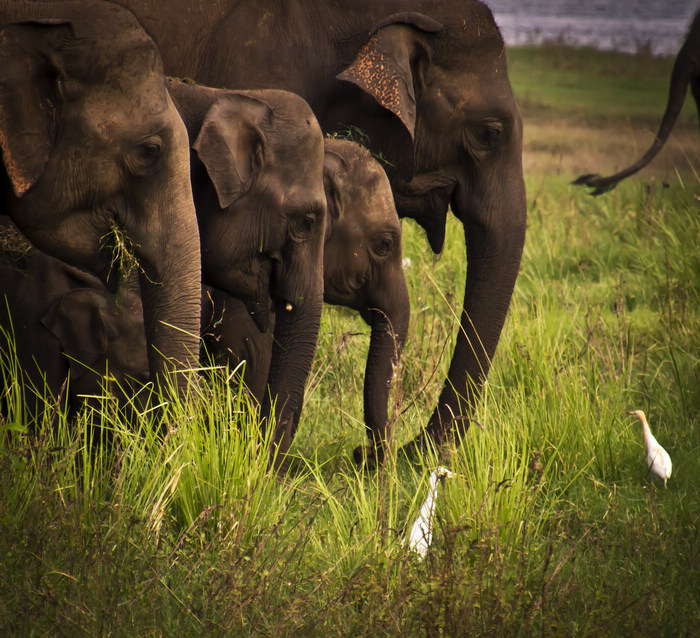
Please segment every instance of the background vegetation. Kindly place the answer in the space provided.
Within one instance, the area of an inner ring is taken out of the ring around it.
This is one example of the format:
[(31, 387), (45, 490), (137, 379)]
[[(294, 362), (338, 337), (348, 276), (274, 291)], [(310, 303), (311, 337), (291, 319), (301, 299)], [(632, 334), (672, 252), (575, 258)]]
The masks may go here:
[[(699, 495), (700, 409), (700, 203), (698, 122), (691, 104), (687, 104), (670, 144), (648, 169), (597, 199), (569, 183), (581, 172), (609, 173), (630, 163), (650, 144), (664, 108), (672, 61), (551, 46), (509, 50), (510, 76), (524, 116), (529, 229), (521, 273), (477, 421), (461, 443), (412, 463), (396, 453), (378, 473), (358, 471), (350, 460), (353, 447), (363, 441), (361, 387), (369, 330), (353, 313), (327, 308), (289, 474), (275, 478), (267, 469), (268, 449), (260, 440), (244, 394), (229, 389), (221, 372), (186, 401), (171, 406), (165, 443), (156, 442), (147, 414), (136, 431), (126, 427), (111, 403), (104, 402), (99, 428), (67, 427), (49, 404), (46, 416), (59, 422), (31, 441), (15, 407), (0, 430), (0, 635), (117, 636), (262, 635), (286, 636), (467, 635), (691, 635), (700, 625)], [(434, 258), (415, 223), (402, 223), (413, 314), (409, 340), (393, 396), (394, 447), (408, 441), (429, 417), (449, 364), (464, 280), (464, 243), (459, 223), (450, 220), (444, 254)], [(428, 473), (441, 462), (459, 475), (445, 483), (439, 497), (434, 543), (422, 563), (400, 545), (426, 494)], [(641, 427), (626, 411), (645, 409), (655, 435), (673, 458), (674, 471), (666, 489), (647, 474)], [(7, 397), (14, 407), (20, 398), (13, 387)]]

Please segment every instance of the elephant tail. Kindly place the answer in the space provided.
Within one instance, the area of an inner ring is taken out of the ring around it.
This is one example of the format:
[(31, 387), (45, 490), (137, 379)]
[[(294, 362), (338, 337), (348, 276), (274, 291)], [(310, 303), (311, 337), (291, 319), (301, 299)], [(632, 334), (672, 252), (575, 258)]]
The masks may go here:
[(613, 189), (622, 180), (634, 174), (646, 166), (660, 151), (668, 139), (684, 103), (688, 86), (693, 78), (699, 75), (694, 61), (697, 56), (697, 52), (693, 51), (694, 46), (689, 36), (679, 53), (674, 64), (666, 109), (660, 126), (654, 141), (645, 154), (637, 161), (621, 171), (606, 177), (594, 173), (581, 175), (571, 183), (578, 185), (584, 185), (593, 188), (591, 195), (599, 195)]

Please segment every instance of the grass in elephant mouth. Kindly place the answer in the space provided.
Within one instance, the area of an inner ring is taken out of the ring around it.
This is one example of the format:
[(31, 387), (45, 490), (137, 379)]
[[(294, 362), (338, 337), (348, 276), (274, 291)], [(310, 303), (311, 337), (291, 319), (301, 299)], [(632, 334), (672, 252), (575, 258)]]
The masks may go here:
[(110, 277), (113, 271), (120, 281), (128, 281), (134, 273), (142, 270), (134, 251), (134, 246), (127, 234), (120, 228), (116, 222), (113, 222), (108, 233), (102, 239), (102, 246), (110, 250), (111, 254), (110, 269)]
[[(348, 636), (405, 635), (687, 635), (698, 626), (700, 567), (698, 556), (700, 415), (700, 253), (699, 180), (683, 156), (673, 170), (654, 165), (598, 199), (569, 184), (581, 168), (606, 170), (633, 158), (618, 148), (599, 168), (577, 158), (575, 140), (616, 134), (624, 125), (596, 95), (588, 64), (615, 66), (627, 57), (538, 52), (508, 51), (515, 94), (527, 91), (532, 104), (550, 104), (552, 125), (546, 128), (534, 107), (524, 106), (529, 225), (521, 272), (477, 419), (482, 425), (439, 459), (430, 452), (414, 465), (390, 455), (385, 468), (375, 474), (356, 469), (350, 457), (362, 440), (362, 381), (370, 331), (350, 310), (324, 309), (318, 350), (289, 474), (274, 478), (267, 469), (268, 448), (244, 394), (225, 385), (225, 371), (214, 372), (186, 402), (170, 401), (171, 434), (157, 443), (147, 414), (133, 431), (108, 400), (101, 408), (100, 429), (66, 428), (65, 419), (31, 439), (16, 411), (16, 384), (4, 388), (11, 410), (0, 431), (0, 635), (102, 635), (178, 634)], [(406, 272), (412, 306), (411, 328), (392, 401), (395, 445), (408, 440), (429, 417), (449, 363), (464, 278), (464, 237), (458, 222), (450, 218), (443, 255), (429, 255), (421, 229), (404, 219), (404, 256), (411, 260)], [(460, 475), (442, 486), (431, 548), (424, 562), (417, 562), (399, 543), (425, 496), (427, 475), (440, 463)], [(673, 457), (674, 475), (665, 491), (654, 488), (644, 465), (645, 449), (636, 423), (626, 412), (642, 406), (657, 425), (655, 435)], [(662, 112), (666, 88), (634, 80), (634, 69), (620, 70), (635, 101), (651, 104), (650, 90), (662, 105), (645, 110), (649, 119)], [(577, 116), (561, 93), (578, 86), (595, 128)], [(47, 421), (55, 415), (54, 401), (47, 402)], [(526, 149), (541, 136), (542, 147)], [(696, 128), (688, 144), (698, 146)], [(9, 354), (0, 363), (11, 371)], [(565, 134), (580, 127), (574, 140)]]
[(0, 229), (0, 253), (7, 258), (10, 263), (18, 263), (26, 253), (31, 249), (31, 245), (17, 228), (13, 226), (2, 226)]

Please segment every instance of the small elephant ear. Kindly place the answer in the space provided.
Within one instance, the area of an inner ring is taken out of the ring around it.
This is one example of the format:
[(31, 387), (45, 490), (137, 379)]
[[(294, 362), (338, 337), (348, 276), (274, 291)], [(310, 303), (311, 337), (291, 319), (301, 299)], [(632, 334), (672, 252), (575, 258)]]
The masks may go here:
[(405, 12), (389, 16), (375, 26), (374, 30), (351, 64), (341, 73), (337, 75), (337, 79), (352, 83), (374, 98), (378, 104), (392, 112), (401, 121), (413, 140), (415, 132), (416, 98), (414, 87), (414, 75), (411, 62), (420, 33), (435, 33), (444, 29), (442, 24), (420, 13)]
[(138, 377), (147, 375), (148, 367), (147, 350), (140, 299), (128, 296), (117, 306), (111, 297), (102, 292), (89, 288), (77, 288), (68, 292), (49, 307), (41, 322), (58, 340), (68, 360), (72, 378), (78, 379), (91, 370), (99, 374), (104, 374), (105, 361), (109, 358), (113, 371), (118, 374)]
[(5, 167), (16, 196), (21, 198), (40, 177), (49, 158), (55, 140), (60, 94), (58, 83), (61, 73), (57, 52), (68, 39), (74, 37), (72, 25), (65, 21), (44, 20), (9, 25), (0, 29), (0, 146)]
[(76, 289), (69, 292), (52, 304), (41, 319), (41, 323), (58, 339), (62, 350), (67, 356), (72, 378), (78, 378), (90, 369), (94, 369), (107, 350), (108, 343), (107, 324), (104, 318), (107, 312), (107, 303), (103, 295), (91, 289)]
[(344, 157), (339, 153), (330, 149), (327, 144), (324, 156), (324, 164), (323, 173), (324, 187), (330, 224), (327, 224), (326, 241), (330, 236), (334, 225), (342, 219), (344, 205), (342, 176), (347, 172), (347, 163)]
[(262, 127), (272, 116), (272, 108), (262, 100), (238, 94), (231, 94), (217, 99), (208, 112), (193, 146), (216, 189), (221, 208), (226, 208), (250, 190), (265, 165), (265, 146), (266, 142)]

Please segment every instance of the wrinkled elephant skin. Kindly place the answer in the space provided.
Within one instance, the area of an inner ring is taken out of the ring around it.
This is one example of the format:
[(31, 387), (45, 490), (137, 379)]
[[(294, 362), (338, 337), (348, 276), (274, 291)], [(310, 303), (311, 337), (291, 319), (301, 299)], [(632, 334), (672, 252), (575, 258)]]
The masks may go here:
[[(33, 244), (50, 255), (98, 275), (113, 290), (122, 274), (115, 265), (126, 252), (132, 251), (139, 268), (151, 379), (163, 382), (167, 370), (192, 368), (196, 361), (201, 285), (199, 242), (189, 178), (189, 148), (186, 129), (167, 92), (158, 49), (130, 12), (115, 5), (90, 2), (54, 3), (4, 0), (0, 2), (0, 144), (4, 169), (0, 171), (0, 199), (4, 210)], [(177, 374), (177, 385), (184, 389), (189, 375)], [(118, 237), (126, 247), (118, 249)]]
[(211, 85), (235, 88), (278, 88), (294, 92), (307, 99), (325, 132), (360, 130), (370, 149), (389, 161), (388, 172), (399, 216), (414, 218), (423, 226), (434, 252), (442, 250), (448, 207), (463, 222), (466, 244), (467, 272), (459, 333), (445, 384), (427, 428), (428, 435), (439, 441), (453, 429), (464, 432), (490, 366), (506, 317), (521, 259), (526, 227), (526, 201), (522, 167), (522, 122), (508, 79), (504, 43), (489, 8), (475, 0), (298, 0), (294, 2), (247, 0), (212, 3), (169, 2), (167, 12), (159, 10), (157, 0), (119, 0), (131, 8), (160, 47), (167, 72)]

